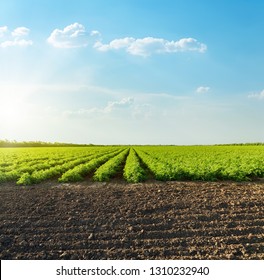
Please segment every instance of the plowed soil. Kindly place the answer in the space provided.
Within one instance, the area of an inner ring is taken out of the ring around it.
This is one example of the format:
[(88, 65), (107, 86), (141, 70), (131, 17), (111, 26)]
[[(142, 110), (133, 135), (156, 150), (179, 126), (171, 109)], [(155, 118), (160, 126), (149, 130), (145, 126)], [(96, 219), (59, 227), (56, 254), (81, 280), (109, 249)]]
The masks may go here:
[(98, 183), (88, 182), (72, 184), (60, 184), (52, 182), (30, 187), (18, 187), (9, 184), (0, 186), (0, 259), (160, 259), (264, 259), (264, 184), (260, 182), (250, 183), (218, 182), (165, 182), (149, 181), (144, 183), (132, 184), (117, 181), (109, 183)]

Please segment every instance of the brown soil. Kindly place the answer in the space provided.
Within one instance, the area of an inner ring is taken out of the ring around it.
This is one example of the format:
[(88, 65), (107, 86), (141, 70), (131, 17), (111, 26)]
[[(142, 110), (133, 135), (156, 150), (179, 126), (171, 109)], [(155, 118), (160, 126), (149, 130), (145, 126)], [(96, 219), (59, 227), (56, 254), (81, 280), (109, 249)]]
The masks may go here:
[(30, 187), (18, 187), (10, 185), (0, 185), (0, 259), (7, 259), (264, 259), (264, 183), (202, 182), (164, 182), (150, 181), (145, 183), (129, 184), (117, 181), (109, 183), (96, 183), (88, 182), (72, 184), (60, 184), (52, 182)]

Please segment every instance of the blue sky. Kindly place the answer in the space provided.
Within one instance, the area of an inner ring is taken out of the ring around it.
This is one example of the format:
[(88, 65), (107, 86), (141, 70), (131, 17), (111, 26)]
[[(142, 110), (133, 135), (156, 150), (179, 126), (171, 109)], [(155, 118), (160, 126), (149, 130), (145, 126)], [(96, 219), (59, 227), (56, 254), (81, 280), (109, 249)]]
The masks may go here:
[(264, 1), (161, 0), (57, 1), (10, 0), (0, 2), (0, 139), (34, 140), (105, 144), (205, 144), (264, 141), (263, 123), (264, 119), (264, 54), (263, 19)]

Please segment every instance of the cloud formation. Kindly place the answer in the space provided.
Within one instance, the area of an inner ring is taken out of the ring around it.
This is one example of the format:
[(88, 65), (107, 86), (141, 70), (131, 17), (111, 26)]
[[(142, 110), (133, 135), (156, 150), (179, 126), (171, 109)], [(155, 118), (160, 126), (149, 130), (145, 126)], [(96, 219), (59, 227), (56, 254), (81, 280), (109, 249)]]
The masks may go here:
[[(102, 36), (100, 32), (96, 30), (94, 30), (87, 32), (84, 25), (76, 22), (61, 29), (54, 29), (46, 41), (55, 48), (76, 48), (87, 47), (90, 42), (97, 51), (105, 52), (113, 50), (120, 51), (118, 50), (123, 50), (132, 55), (145, 57), (154, 54), (185, 52), (198, 52), (202, 53), (207, 50), (207, 46), (204, 44), (193, 38), (183, 38), (176, 41), (170, 41), (162, 38), (148, 37), (141, 38), (127, 37), (113, 40), (106, 44), (102, 44)], [(16, 28), (10, 32), (7, 26), (0, 26), (0, 47), (3, 48), (14, 46), (28, 46), (33, 44), (33, 42), (27, 38), (30, 32), (29, 28), (21, 26)]]
[(105, 112), (110, 112), (116, 109), (128, 108), (129, 106), (133, 104), (134, 100), (132, 97), (127, 97), (129, 98), (124, 98), (119, 101), (109, 102), (107, 106), (104, 109)]
[(28, 39), (27, 38), (31, 30), (25, 27), (18, 27), (11, 32), (10, 33), (7, 26), (3, 26), (1, 27), (0, 28), (0, 47), (3, 48), (11, 47), (16, 46), (24, 47), (29, 46), (33, 44), (33, 41)]
[(29, 34), (30, 31), (31, 30), (25, 27), (19, 27), (17, 28), (11, 33), (14, 38), (26, 36)]
[(96, 30), (92, 30), (90, 33), (90, 36), (101, 36), (101, 33), (100, 32)]
[(143, 56), (149, 56), (156, 53), (165, 53), (188, 52), (198, 52), (202, 53), (207, 50), (207, 46), (204, 44), (199, 42), (193, 38), (183, 38), (177, 41), (169, 41), (162, 38), (147, 37), (140, 39), (136, 39), (132, 37), (124, 37), (126, 38), (116, 39), (112, 40), (109, 44), (104, 44), (99, 41), (95, 43), (94, 48), (100, 51), (104, 52), (112, 50), (119, 50), (123, 49), (127, 52), (132, 55)]
[(248, 98), (263, 99), (264, 99), (264, 90), (260, 91), (262, 92), (257, 93), (253, 93), (249, 95), (248, 94)]
[(210, 87), (206, 86), (201, 86), (196, 89), (196, 93), (202, 94), (206, 93), (210, 91)]
[(67, 111), (64, 113), (68, 116), (81, 116), (97, 114), (108, 114), (121, 109), (126, 109), (130, 107), (134, 102), (134, 99), (131, 97), (126, 97), (128, 98), (123, 98), (119, 101), (113, 101), (108, 103), (105, 107), (101, 108), (95, 107), (87, 109), (80, 109), (76, 111)]
[(60, 48), (77, 48), (84, 47), (88, 46), (90, 38), (95, 36), (99, 36), (100, 35), (99, 31), (94, 30), (89, 33), (86, 32), (85, 28), (82, 24), (76, 23), (74, 23), (67, 26), (63, 29), (62, 30), (58, 29), (55, 29), (51, 34), (47, 40), (53, 47)]
[[(206, 45), (193, 38), (183, 38), (176, 41), (170, 41), (162, 38), (148, 37), (141, 38), (127, 37), (112, 40), (107, 44), (102, 43), (102, 36), (100, 32), (96, 30), (86, 31), (85, 26), (77, 22), (76, 22), (61, 29), (55, 28), (47, 39), (49, 44), (56, 48), (76, 48), (87, 47), (90, 43), (96, 51), (105, 52), (113, 50), (123, 50), (132, 55), (146, 57), (154, 54), (186, 52), (197, 52), (204, 53), (207, 49)], [(16, 28), (12, 31), (9, 31), (7, 26), (0, 26), (0, 47), (3, 48), (14, 46), (29, 46), (33, 44), (33, 42), (27, 38), (30, 32), (29, 28), (21, 26)]]
[(3, 26), (1, 27), (0, 28), (0, 38), (4, 36), (8, 30), (8, 27), (7, 26)]

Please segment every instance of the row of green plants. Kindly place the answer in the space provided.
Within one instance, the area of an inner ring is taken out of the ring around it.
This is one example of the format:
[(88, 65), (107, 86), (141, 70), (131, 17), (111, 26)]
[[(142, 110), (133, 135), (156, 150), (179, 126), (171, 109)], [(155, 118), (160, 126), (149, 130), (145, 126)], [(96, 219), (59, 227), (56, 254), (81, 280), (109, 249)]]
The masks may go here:
[[(22, 148), (21, 150), (16, 149), (18, 152), (15, 159), (13, 154), (5, 154), (1, 159), (1, 163), (6, 159), (10, 164), (10, 158), (14, 159), (13, 164), (5, 165), (0, 168), (0, 183), (12, 181), (17, 181), (17, 184), (22, 185), (27, 185), (41, 182), (47, 179), (55, 177), (62, 174), (68, 170), (82, 163), (87, 162), (92, 158), (96, 158), (101, 155), (107, 152), (110, 152), (117, 149), (102, 148), (98, 149), (99, 148), (78, 149), (64, 148), (59, 150), (47, 148), (37, 149), (26, 149)], [(45, 156), (43, 154), (46, 150)]]
[(147, 153), (139, 149), (136, 149), (137, 153), (141, 160), (148, 168), (153, 174), (155, 178), (155, 179), (163, 181), (172, 179), (171, 174), (171, 166), (170, 166), (164, 162), (160, 161), (162, 160), (158, 160), (151, 156)]
[(93, 177), (95, 181), (109, 181), (111, 177), (115, 175), (120, 169), (128, 154), (129, 150), (130, 149), (125, 149), (120, 153), (114, 157), (113, 157), (106, 162), (97, 169)]
[(157, 178), (168, 180), (201, 180), (206, 181), (225, 180), (246, 181), (251, 180), (256, 178), (260, 178), (264, 176), (264, 148), (260, 146), (220, 146), (216, 147), (212, 146), (204, 146), (188, 147), (162, 147), (156, 148), (150, 147), (142, 149), (141, 153), (146, 154), (149, 160), (147, 165), (152, 167), (154, 174), (158, 174)]
[(120, 150), (118, 150), (113, 152), (102, 155), (97, 155), (91, 160), (90, 160), (86, 163), (78, 165), (71, 169), (67, 171), (59, 178), (59, 182), (71, 182), (82, 181), (84, 178), (86, 176), (91, 172), (93, 171), (103, 164), (116, 155), (120, 153)]
[(41, 162), (29, 163), (15, 166), (5, 171), (0, 171), (0, 182), (6, 182), (16, 180), (25, 174), (30, 174), (37, 171), (42, 171), (47, 169), (51, 167), (58, 166), (65, 163), (65, 159), (60, 160), (56, 160), (52, 159), (51, 160), (47, 160), (43, 162)]
[(135, 183), (140, 182), (146, 180), (147, 177), (146, 172), (144, 168), (142, 168), (142, 164), (141, 164), (139, 159), (135, 151), (135, 149), (131, 148), (128, 156), (126, 160), (126, 163), (124, 168), (123, 175), (126, 181), (131, 183)]
[(21, 176), (17, 182), (18, 185), (27, 185), (39, 183), (52, 178), (59, 177), (63, 174), (69, 170), (71, 170), (75, 167), (88, 162), (101, 156), (103, 154), (99, 153), (101, 154), (94, 154), (87, 156), (81, 157), (77, 159), (70, 160), (63, 164), (58, 164), (47, 169), (45, 169), (37, 170), (30, 174), (29, 172), (25, 173)]
[(137, 183), (147, 179), (146, 173), (158, 180), (201, 180), (206, 181), (225, 180), (246, 181), (264, 177), (264, 146), (189, 146), (140, 146), (130, 147), (120, 146), (105, 146), (103, 147), (94, 147), (28, 148), (0, 149), (0, 183), (14, 181), (21, 185), (27, 185), (39, 183), (49, 179), (57, 179), (61, 182), (71, 182), (83, 180), (87, 177), (91, 177), (96, 181), (107, 181), (116, 175), (123, 178), (128, 182)]
[(91, 149), (83, 149), (61, 148), (8, 148), (2, 149), (0, 147), (0, 171), (8, 171), (14, 169), (23, 165), (30, 165), (39, 163), (43, 163), (46, 161), (55, 160), (55, 161), (64, 159), (66, 160), (70, 158), (75, 158), (81, 156), (88, 155), (86, 154), (91, 154)]

